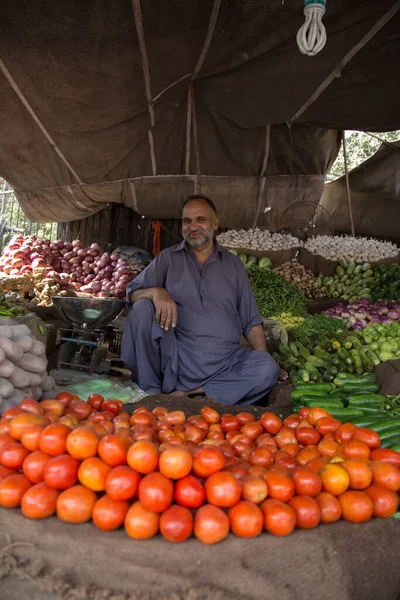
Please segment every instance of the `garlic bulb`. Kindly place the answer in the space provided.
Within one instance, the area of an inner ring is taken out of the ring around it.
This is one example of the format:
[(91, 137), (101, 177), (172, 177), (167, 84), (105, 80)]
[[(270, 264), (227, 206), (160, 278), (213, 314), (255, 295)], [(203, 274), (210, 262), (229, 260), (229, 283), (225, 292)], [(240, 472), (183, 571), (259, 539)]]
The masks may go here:
[(314, 254), (321, 256), (329, 260), (338, 261), (342, 258), (360, 263), (379, 261), (385, 259), (398, 257), (399, 250), (397, 246), (390, 242), (385, 242), (370, 238), (363, 237), (355, 238), (348, 236), (324, 236), (320, 235), (309, 239), (305, 244), (305, 248)]
[(267, 230), (263, 230), (256, 228), (247, 230), (229, 230), (217, 236), (218, 243), (227, 248), (238, 248), (246, 250), (282, 250), (301, 247), (302, 243), (298, 238), (288, 234), (272, 233)]

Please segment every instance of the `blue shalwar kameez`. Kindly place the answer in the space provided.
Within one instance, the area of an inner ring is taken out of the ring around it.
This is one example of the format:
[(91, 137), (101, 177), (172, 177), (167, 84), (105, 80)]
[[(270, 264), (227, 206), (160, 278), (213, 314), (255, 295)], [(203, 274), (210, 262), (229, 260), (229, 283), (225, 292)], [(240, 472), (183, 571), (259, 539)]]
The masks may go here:
[(268, 353), (240, 347), (241, 332), (246, 338), (252, 327), (262, 323), (245, 269), (240, 259), (217, 244), (202, 269), (193, 253), (182, 243), (161, 252), (146, 269), (139, 274), (129, 285), (127, 291), (128, 300), (134, 291), (144, 288), (161, 287), (166, 289), (177, 304), (178, 318), (176, 327), (165, 331), (156, 322), (153, 302), (149, 300), (138, 300), (130, 309), (123, 335), (121, 357), (126, 366), (132, 370), (135, 381), (148, 393), (169, 393), (175, 390), (189, 391), (202, 386), (207, 395), (218, 402), (226, 404), (250, 404), (262, 398), (277, 382), (279, 371), (278, 365)]

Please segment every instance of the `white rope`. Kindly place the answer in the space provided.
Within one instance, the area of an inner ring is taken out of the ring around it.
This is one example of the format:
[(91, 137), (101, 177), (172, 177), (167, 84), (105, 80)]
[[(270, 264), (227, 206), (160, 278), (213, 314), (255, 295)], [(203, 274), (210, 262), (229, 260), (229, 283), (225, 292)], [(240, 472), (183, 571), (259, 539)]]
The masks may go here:
[(153, 103), (151, 91), (151, 86), (149, 66), (144, 34), (142, 14), (140, 0), (132, 0), (135, 24), (138, 40), (145, 86), (145, 90), (150, 121), (151, 126), (148, 132), (152, 170), (153, 175), (157, 175), (156, 162), (154, 141), (152, 129), (155, 127), (155, 116), (153, 107)]
[(325, 28), (322, 22), (322, 18), (325, 13), (326, 7), (326, 0), (305, 0), (304, 7), (305, 22), (298, 32), (297, 37), (297, 43), (300, 50), (303, 54), (310, 56), (314, 56), (322, 50), (326, 43), (327, 37)]
[(17, 96), (32, 118), (43, 134), (50, 145), (62, 161), (77, 182), (81, 184), (82, 182), (76, 172), (67, 160), (57, 145), (54, 141), (41, 121), (34, 111), (23, 93), (18, 86), (3, 60), (0, 57), (0, 69)]

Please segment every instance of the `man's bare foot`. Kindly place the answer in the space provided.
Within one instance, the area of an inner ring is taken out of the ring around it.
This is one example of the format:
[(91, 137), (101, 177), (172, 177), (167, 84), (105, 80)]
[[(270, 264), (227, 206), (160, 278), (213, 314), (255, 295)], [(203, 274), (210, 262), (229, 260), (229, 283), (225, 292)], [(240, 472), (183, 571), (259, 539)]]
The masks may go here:
[(176, 397), (180, 397), (189, 396), (189, 397), (203, 394), (204, 395), (205, 393), (202, 387), (199, 387), (194, 389), (186, 391), (179, 390), (175, 390), (168, 395), (170, 395)]

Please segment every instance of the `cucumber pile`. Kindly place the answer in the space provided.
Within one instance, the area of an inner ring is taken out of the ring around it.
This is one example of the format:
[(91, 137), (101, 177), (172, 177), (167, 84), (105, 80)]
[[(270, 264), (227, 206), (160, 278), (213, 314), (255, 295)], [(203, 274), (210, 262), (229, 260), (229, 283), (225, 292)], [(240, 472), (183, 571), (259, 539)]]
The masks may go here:
[(393, 449), (399, 451), (400, 447), (400, 396), (389, 397), (379, 394), (379, 386), (376, 382), (376, 377), (374, 373), (358, 376), (339, 372), (332, 383), (298, 383), (292, 393), (292, 402), (295, 413), (303, 406), (311, 408), (316, 407), (324, 409), (341, 422), (349, 422), (360, 427), (367, 427), (379, 433), (381, 440), (381, 447)]
[(326, 297), (335, 298), (342, 298), (350, 302), (354, 302), (362, 298), (371, 298), (371, 287), (374, 283), (373, 272), (369, 263), (361, 264), (358, 265), (353, 262), (349, 262), (342, 258), (339, 262), (339, 264), (334, 275), (330, 277), (325, 277), (322, 275), (318, 276), (317, 284)]

